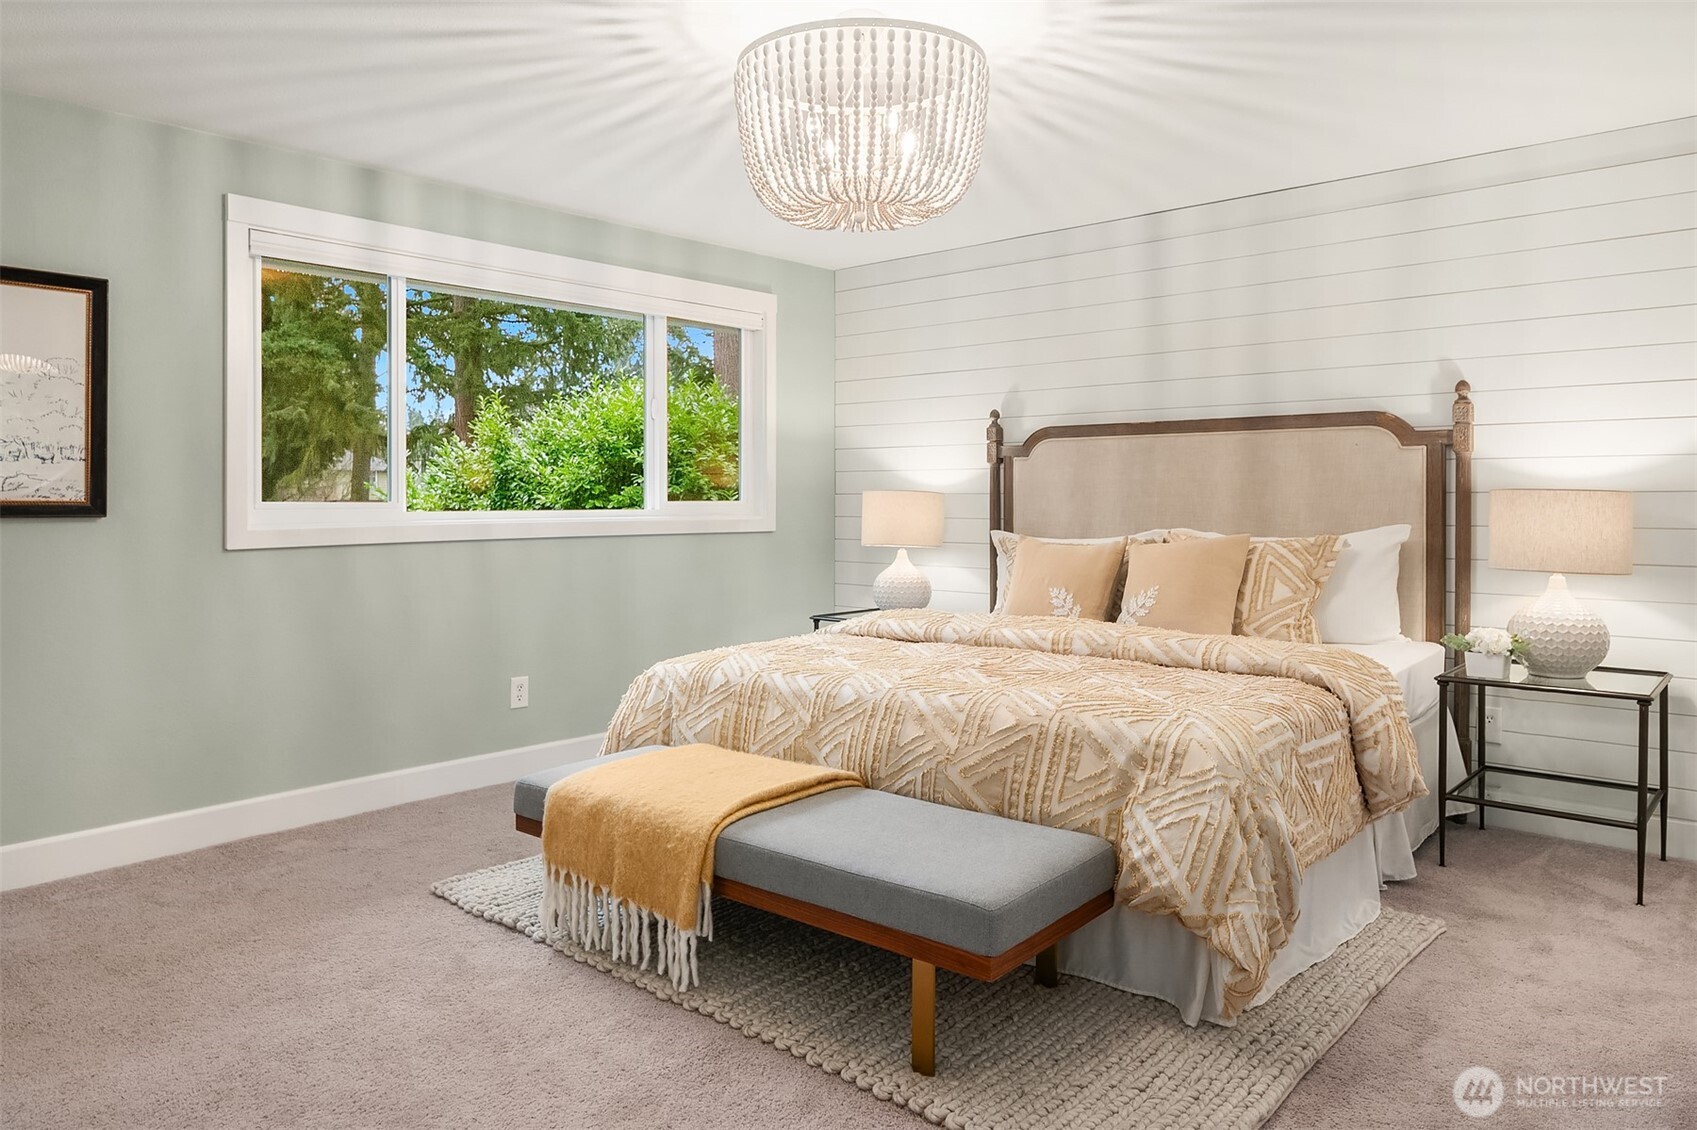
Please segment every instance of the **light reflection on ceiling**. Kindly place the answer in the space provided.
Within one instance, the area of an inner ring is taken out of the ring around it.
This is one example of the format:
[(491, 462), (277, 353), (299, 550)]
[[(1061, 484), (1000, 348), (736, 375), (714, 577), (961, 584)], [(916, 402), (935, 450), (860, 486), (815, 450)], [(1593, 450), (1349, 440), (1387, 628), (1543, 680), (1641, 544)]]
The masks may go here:
[(888, 1), (870, 9), (887, 16), (945, 24), (980, 41), (991, 60), (992, 92), (983, 170), (953, 212), (918, 228), (882, 233), (808, 232), (769, 216), (749, 191), (739, 156), (729, 77), (742, 45), (775, 27), (869, 9), (845, 2), (547, 3), (417, 0), (410, 3), (126, 0), (76, 3), (9, 0), (0, 7), (0, 86), (14, 90), (421, 175), (586, 215), (833, 268), (877, 261), (1697, 113), (1697, 7), (1688, 3), (1136, 3), (1087, 0)]

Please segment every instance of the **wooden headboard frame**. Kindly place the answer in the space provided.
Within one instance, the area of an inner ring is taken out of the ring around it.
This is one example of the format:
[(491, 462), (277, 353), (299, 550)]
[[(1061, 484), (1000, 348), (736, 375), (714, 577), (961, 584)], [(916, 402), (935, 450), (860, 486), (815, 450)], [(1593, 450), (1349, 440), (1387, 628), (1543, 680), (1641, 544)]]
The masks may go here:
[[(1390, 433), (1405, 448), (1425, 447), (1423, 469), (1426, 504), (1424, 609), (1427, 639), (1436, 640), (1446, 632), (1446, 558), (1452, 547), (1455, 561), (1455, 631), (1464, 632), (1469, 629), (1472, 564), (1471, 464), (1474, 410), (1468, 381), (1457, 382), (1451, 427), (1419, 429), (1397, 416), (1379, 411), (1047, 426), (1036, 430), (1021, 444), (1006, 444), (998, 410), (991, 412), (987, 435), (990, 529), (1011, 529), (1015, 504), (1013, 462), (1028, 457), (1037, 446), (1050, 439), (1374, 427)], [(1447, 516), (1448, 456), (1454, 460), (1454, 530), (1452, 538)], [(996, 553), (990, 546), (990, 596), (992, 608), (996, 598)]]

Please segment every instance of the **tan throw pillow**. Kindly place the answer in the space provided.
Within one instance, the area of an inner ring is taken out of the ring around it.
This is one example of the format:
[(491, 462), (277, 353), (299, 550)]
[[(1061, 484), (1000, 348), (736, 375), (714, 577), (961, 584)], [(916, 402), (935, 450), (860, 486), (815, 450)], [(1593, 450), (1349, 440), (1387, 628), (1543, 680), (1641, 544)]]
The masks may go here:
[(1020, 547), (1012, 568), (1008, 596), (1004, 610), (1007, 615), (1052, 616), (1101, 620), (1107, 617), (1123, 557), (1125, 538), (1098, 544), (1074, 543), (1027, 539)]
[[(1093, 539), (1067, 539), (1039, 538), (1028, 535), (1020, 535), (1004, 530), (993, 530), (990, 536), (996, 552), (996, 600), (992, 613), (1004, 614), (1011, 583), (1011, 572), (1021, 543), (1045, 541), (1069, 544), (1100, 545), (1123, 545), (1124, 537)], [(1131, 535), (1133, 539), (1143, 541), (1160, 541), (1165, 537), (1166, 530), (1153, 530)], [(1117, 572), (1115, 591), (1110, 595), (1109, 611), (1117, 607), (1123, 572), (1123, 567)]]
[(1126, 575), (1123, 602), (1117, 619), (1122, 624), (1177, 630), (1201, 634), (1230, 634), (1250, 540), (1246, 534), (1233, 537), (1196, 538), (1162, 543), (1129, 543), (1125, 551)]
[[(1335, 568), (1343, 538), (1335, 534), (1310, 537), (1252, 538), (1236, 606), (1233, 633), (1267, 639), (1313, 643), (1322, 642), (1314, 611), (1323, 587)], [(1218, 536), (1194, 530), (1173, 529), (1168, 536), (1176, 542), (1191, 539), (1212, 539)]]

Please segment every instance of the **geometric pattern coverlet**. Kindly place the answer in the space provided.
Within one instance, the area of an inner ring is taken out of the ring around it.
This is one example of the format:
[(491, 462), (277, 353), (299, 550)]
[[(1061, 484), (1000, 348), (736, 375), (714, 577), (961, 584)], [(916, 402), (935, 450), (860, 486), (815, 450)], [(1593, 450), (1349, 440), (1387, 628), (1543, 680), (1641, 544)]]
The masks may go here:
[(1372, 819), (1404, 808), (1427, 793), (1399, 684), (1387, 668), (1352, 652), (1320, 645), (1169, 631), (1063, 618), (955, 614), (920, 610), (887, 612), (848, 621), (818, 633), (702, 652), (657, 663), (632, 682), (610, 724), (603, 751), (698, 742), (856, 772), (872, 787), (931, 801), (1106, 837), (1117, 848), (1117, 899), (1123, 906), (1174, 917), (1228, 962), (1223, 1015), (1231, 1018), (1256, 995), (1296, 919), (1300, 872), (1347, 842)]

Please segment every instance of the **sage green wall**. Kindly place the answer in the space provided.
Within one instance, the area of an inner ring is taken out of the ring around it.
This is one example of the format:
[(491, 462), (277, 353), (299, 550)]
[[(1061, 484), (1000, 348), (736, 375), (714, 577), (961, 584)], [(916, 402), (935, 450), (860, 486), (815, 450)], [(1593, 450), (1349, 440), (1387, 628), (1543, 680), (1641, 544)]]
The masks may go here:
[[(601, 731), (628, 680), (653, 660), (694, 649), (805, 630), (807, 612), (832, 606), (834, 284), (831, 272), (563, 214), (425, 180), (9, 94), (0, 100), (0, 258), (7, 264), (111, 279), (109, 516), (103, 519), (8, 519), (0, 525), (0, 841), (8, 843), (458, 757)], [(230, 192), (775, 293), (778, 298), (778, 530), (770, 534), (590, 538), (225, 552), (222, 546), (222, 197)], [(508, 680), (528, 674), (534, 704), (509, 711)]]

